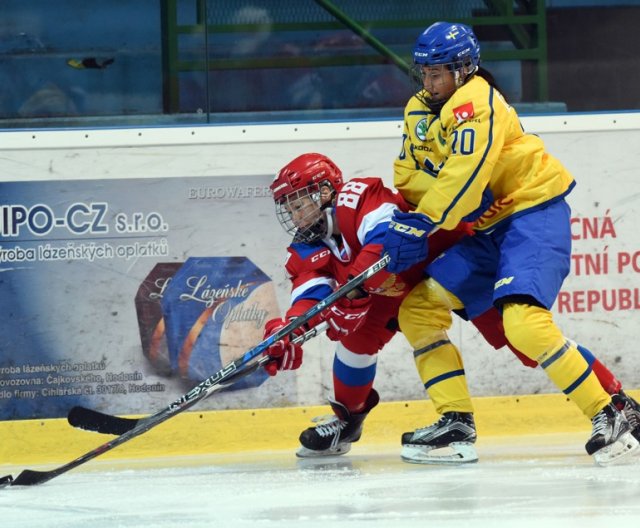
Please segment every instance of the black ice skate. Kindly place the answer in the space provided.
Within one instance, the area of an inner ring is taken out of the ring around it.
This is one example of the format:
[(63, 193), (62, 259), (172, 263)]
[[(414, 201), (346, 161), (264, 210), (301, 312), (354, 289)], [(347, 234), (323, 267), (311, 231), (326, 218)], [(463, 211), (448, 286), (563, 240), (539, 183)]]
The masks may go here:
[(638, 440), (631, 434), (629, 422), (613, 403), (610, 403), (592, 418), (593, 429), (592, 434), (585, 446), (587, 453), (594, 456), (596, 464), (603, 466), (614, 464), (629, 456), (640, 447)]
[(363, 428), (363, 422), (368, 414), (379, 402), (378, 393), (372, 389), (367, 399), (365, 410), (358, 414), (351, 414), (342, 403), (331, 400), (329, 402), (335, 414), (331, 416), (313, 419), (318, 422), (317, 426), (309, 428), (302, 432), (299, 439), (302, 446), (296, 453), (298, 457), (303, 458), (342, 455), (349, 451), (352, 443), (360, 439)]
[(618, 410), (622, 412), (622, 413), (629, 423), (632, 435), (640, 442), (640, 404), (621, 390), (619, 393), (612, 396), (612, 401)]
[(401, 440), (402, 444), (401, 458), (406, 462), (428, 464), (457, 464), (477, 462), (478, 458), (477, 453), (473, 445), (477, 438), (475, 425), (472, 413), (450, 412), (445, 412), (437, 422), (427, 427), (411, 432), (404, 433)]

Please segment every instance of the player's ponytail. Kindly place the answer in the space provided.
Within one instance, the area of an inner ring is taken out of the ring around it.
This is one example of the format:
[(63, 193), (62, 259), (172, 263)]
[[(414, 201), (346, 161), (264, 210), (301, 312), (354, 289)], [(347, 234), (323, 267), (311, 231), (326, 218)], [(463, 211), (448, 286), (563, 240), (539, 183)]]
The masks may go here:
[(477, 72), (474, 74), (483, 78), (487, 83), (495, 89), (502, 94), (503, 98), (508, 102), (504, 93), (501, 89), (492, 73), (486, 69), (479, 65)]

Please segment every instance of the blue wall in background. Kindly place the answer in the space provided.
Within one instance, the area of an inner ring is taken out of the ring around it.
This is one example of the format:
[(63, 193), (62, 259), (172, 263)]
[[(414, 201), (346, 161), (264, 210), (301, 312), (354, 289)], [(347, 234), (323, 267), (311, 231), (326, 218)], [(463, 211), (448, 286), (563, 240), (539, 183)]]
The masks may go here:
[[(53, 2), (46, 0), (2, 0), (0, 7), (0, 116), (9, 117), (56, 114), (59, 109), (67, 108), (65, 114), (110, 115), (117, 113), (161, 113), (161, 46), (158, 2), (151, 0), (111, 0), (107, 2), (68, 0)], [(113, 57), (114, 63), (104, 69), (77, 69), (68, 65), (68, 60), (80, 60), (95, 57), (99, 63)]]
[[(180, 74), (180, 106), (177, 115), (163, 114), (162, 39), (160, 13), (161, 0), (60, 0), (0, 0), (0, 127), (75, 125), (93, 117), (95, 124), (135, 124), (136, 117), (150, 124), (164, 124), (183, 120), (195, 123), (218, 119), (254, 121), (260, 112), (263, 120), (276, 119), (275, 113), (292, 110), (323, 112), (319, 118), (331, 117), (331, 112), (349, 110), (353, 114), (387, 110), (395, 116), (412, 92), (404, 72), (392, 65), (224, 70), (213, 71), (207, 76), (202, 70)], [(640, 108), (629, 90), (615, 88), (632, 84), (640, 66), (623, 39), (637, 32), (639, 8), (627, 7), (607, 10), (618, 15), (611, 19), (592, 6), (639, 6), (640, 0), (618, 1), (548, 1), (550, 101), (565, 104), (572, 110), (617, 109)], [(225, 58), (289, 55), (300, 57), (357, 52), (375, 54), (347, 29), (322, 31), (270, 32), (267, 38), (240, 33), (210, 34), (208, 41), (211, 58)], [(238, 24), (240, 15), (253, 14), (240, 22), (258, 24), (267, 14), (267, 25), (282, 22), (329, 22), (335, 20), (312, 0), (208, 0), (210, 23)], [(407, 18), (409, 13), (442, 17), (468, 16), (486, 4), (481, 0), (456, 0), (428, 3), (423, 0), (405, 0), (401, 5), (383, 0), (334, 0), (335, 4), (351, 14), (370, 11), (378, 17)], [(489, 65), (512, 102), (522, 102), (524, 88), (530, 88), (519, 61), (493, 63)], [(417, 31), (413, 28), (377, 30), (376, 36), (406, 60)], [(593, 58), (611, 65), (612, 71), (605, 74), (613, 88), (595, 98), (589, 91), (573, 89), (595, 79)], [(204, 38), (180, 36), (180, 44), (192, 58), (201, 59), (205, 51)], [(178, 0), (178, 22), (191, 25), (195, 22), (195, 0)], [(579, 8), (590, 14), (590, 27), (574, 24), (573, 8)], [(604, 39), (608, 52), (604, 60), (596, 52), (579, 53)], [(255, 50), (245, 54), (241, 38), (258, 37)], [(500, 37), (497, 42), (483, 42), (484, 48), (514, 45)], [(626, 84), (618, 79), (624, 73), (618, 64), (628, 64)], [(626, 23), (633, 31), (621, 27)]]

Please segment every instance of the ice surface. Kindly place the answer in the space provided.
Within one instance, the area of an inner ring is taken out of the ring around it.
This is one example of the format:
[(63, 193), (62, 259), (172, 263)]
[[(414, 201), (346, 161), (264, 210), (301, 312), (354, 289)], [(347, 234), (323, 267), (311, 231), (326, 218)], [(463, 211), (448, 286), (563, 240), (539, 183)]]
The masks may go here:
[[(333, 528), (460, 527), (534, 528), (638, 526), (640, 521), (640, 455), (626, 465), (598, 468), (584, 452), (582, 435), (542, 435), (529, 437), (484, 439), (478, 443), (479, 463), (455, 467), (408, 465), (399, 459), (399, 446), (355, 445), (347, 456), (317, 460), (298, 460), (292, 452), (251, 453), (136, 461), (94, 461), (39, 486), (0, 489), (0, 518), (2, 527), (64, 528), (169, 527)], [(22, 469), (4, 465), (0, 471), (16, 475)]]

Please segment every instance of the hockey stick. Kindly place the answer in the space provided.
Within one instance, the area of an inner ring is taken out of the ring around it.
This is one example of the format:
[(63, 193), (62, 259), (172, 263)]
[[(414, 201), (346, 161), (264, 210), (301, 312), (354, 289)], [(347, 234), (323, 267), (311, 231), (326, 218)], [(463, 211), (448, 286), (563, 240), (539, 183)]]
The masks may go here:
[[(102, 434), (121, 435), (141, 424), (153, 419), (153, 415), (141, 418), (129, 418), (112, 415), (81, 406), (75, 406), (70, 411), (67, 418), (70, 425), (83, 430), (97, 432)], [(240, 369), (224, 382), (219, 383), (209, 391), (210, 394), (230, 386), (240, 379), (249, 375), (269, 361), (269, 356), (261, 356), (259, 360)], [(323, 322), (296, 338), (291, 342), (301, 344), (325, 331), (328, 326), (327, 322)]]
[(186, 410), (210, 394), (217, 385), (228, 381), (236, 376), (240, 369), (246, 369), (249, 362), (261, 354), (277, 341), (290, 334), (312, 318), (356, 288), (385, 267), (389, 261), (388, 255), (384, 255), (381, 259), (339, 288), (334, 292), (252, 349), (247, 352), (240, 358), (229, 364), (196, 386), (171, 404), (124, 433), (73, 460), (57, 468), (48, 471), (24, 470), (16, 477), (9, 475), (0, 478), (0, 487), (13, 486), (27, 486), (41, 484), (67, 472), (87, 462), (144, 433), (172, 417)]

